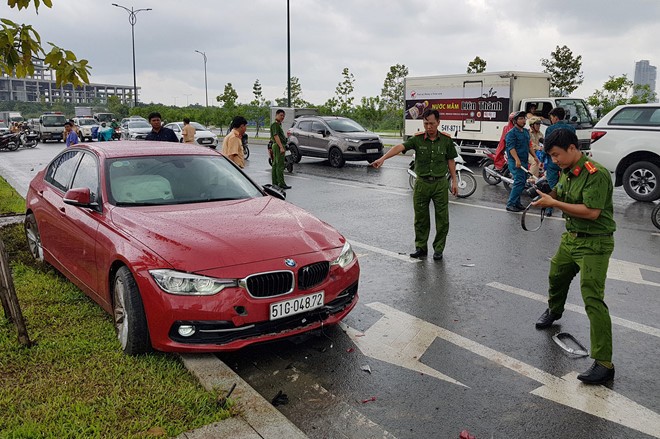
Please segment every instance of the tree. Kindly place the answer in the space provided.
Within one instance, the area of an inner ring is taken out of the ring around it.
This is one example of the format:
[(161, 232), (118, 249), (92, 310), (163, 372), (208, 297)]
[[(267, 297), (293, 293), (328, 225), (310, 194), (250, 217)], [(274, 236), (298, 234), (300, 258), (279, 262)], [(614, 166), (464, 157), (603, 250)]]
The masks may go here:
[[(311, 104), (303, 99), (302, 91), (302, 87), (298, 78), (292, 75), (291, 80), (291, 105), (295, 108), (303, 108), (311, 106)], [(277, 106), (284, 106), (284, 107), (288, 105), (288, 89), (286, 86), (284, 92), (284, 97), (276, 99)]]
[(469, 63), (467, 69), (467, 73), (471, 74), (474, 73), (481, 73), (485, 71), (486, 69), (487, 62), (479, 57), (480, 56), (476, 56), (474, 60)]
[(353, 75), (346, 66), (342, 72), (343, 79), (337, 86), (335, 90), (336, 100), (339, 113), (343, 115), (349, 115), (353, 107), (353, 103), (354, 97), (350, 95), (353, 93), (355, 80)]
[(376, 97), (362, 97), (360, 105), (356, 106), (354, 113), (354, 116), (357, 121), (371, 130), (376, 130), (378, 125), (382, 120), (383, 111), (381, 107), (380, 99), (377, 95)]
[[(57, 87), (70, 83), (77, 86), (90, 82), (88, 78), (90, 67), (87, 60), (78, 60), (75, 54), (50, 42), (51, 50), (47, 53), (42, 44), (40, 35), (31, 25), (19, 24), (5, 18), (0, 18), (2, 24), (0, 30), (0, 70), (9, 75), (21, 78), (34, 75), (35, 61), (42, 61), (46, 67), (55, 72)], [(41, 3), (48, 8), (52, 8), (52, 0), (7, 0), (10, 8), (27, 9), (32, 2), (37, 12)]]
[(615, 107), (619, 105), (652, 102), (655, 100), (655, 94), (648, 85), (635, 85), (632, 80), (628, 79), (626, 74), (616, 77), (610, 76), (609, 80), (604, 83), (602, 90), (596, 90), (592, 95), (587, 98), (587, 103), (595, 109), (599, 118), (607, 113)]
[(574, 57), (572, 51), (565, 45), (561, 47), (557, 46), (555, 51), (551, 53), (551, 59), (541, 59), (541, 63), (545, 68), (544, 72), (551, 74), (551, 96), (568, 96), (582, 84), (584, 78), (581, 70), (582, 62), (582, 55)]
[(116, 118), (120, 119), (128, 116), (130, 109), (128, 105), (122, 103), (120, 97), (112, 95), (107, 97), (107, 103), (108, 111), (114, 114)]
[(238, 94), (231, 83), (227, 83), (224, 88), (223, 94), (216, 97), (217, 101), (222, 103), (223, 108), (228, 109), (234, 108), (236, 106), (236, 102), (238, 98)]
[(259, 79), (256, 79), (254, 84), (253, 85), (253, 91), (254, 99), (251, 103), (252, 105), (259, 106), (263, 106), (265, 101), (263, 97), (262, 88)]
[(405, 102), (403, 79), (407, 76), (409, 72), (407, 67), (401, 64), (397, 64), (390, 67), (388, 74), (386, 76), (381, 93), (381, 103), (385, 110), (392, 111), (403, 110)]

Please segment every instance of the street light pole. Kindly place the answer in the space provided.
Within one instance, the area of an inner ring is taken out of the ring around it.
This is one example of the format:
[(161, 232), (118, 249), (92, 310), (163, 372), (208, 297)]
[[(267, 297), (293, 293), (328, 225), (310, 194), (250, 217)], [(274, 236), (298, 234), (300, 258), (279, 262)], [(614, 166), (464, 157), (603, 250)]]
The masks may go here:
[(193, 94), (184, 94), (185, 97), (186, 95), (186, 105), (188, 108), (189, 104), (189, 97)]
[(207, 108), (208, 106), (208, 97), (207, 76), (207, 58), (206, 53), (198, 50), (194, 50), (203, 56), (204, 64), (205, 87), (206, 105)]
[(290, 19), (289, 0), (287, 0), (287, 57), (288, 71), (287, 76), (288, 104), (288, 108), (291, 108), (291, 72), (290, 49)]
[(132, 6), (131, 9), (115, 3), (112, 3), (113, 6), (121, 8), (125, 10), (129, 13), (129, 22), (131, 26), (132, 44), (133, 69), (134, 89), (134, 105), (137, 106), (138, 102), (137, 88), (136, 81), (136, 71), (135, 50), (134, 27), (136, 20), (136, 13), (143, 11), (151, 11), (151, 8), (143, 8), (135, 10)]

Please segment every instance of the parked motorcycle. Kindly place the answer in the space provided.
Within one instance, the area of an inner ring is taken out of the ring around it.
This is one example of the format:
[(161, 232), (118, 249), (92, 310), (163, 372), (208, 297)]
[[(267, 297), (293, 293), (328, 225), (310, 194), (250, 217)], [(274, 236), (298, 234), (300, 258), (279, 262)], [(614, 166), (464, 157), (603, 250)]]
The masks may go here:
[[(289, 145), (285, 145), (285, 149), (284, 162), (285, 168), (289, 173), (293, 173), (293, 166), (295, 162), (295, 158), (288, 146)], [(272, 168), (273, 158), (272, 147), (273, 143), (271, 139), (267, 146), (267, 150), (269, 155), (268, 162)]]
[[(456, 164), (456, 172), (458, 189), (457, 193), (457, 197), (462, 198), (466, 198), (473, 194), (476, 191), (477, 183), (472, 170), (466, 166), (463, 158), (459, 155), (454, 159)], [(413, 153), (413, 160), (410, 162), (408, 171), (409, 177), (409, 184), (411, 188), (414, 188), (417, 176), (414, 170), (415, 156)], [(447, 179), (449, 180), (452, 178), (448, 172)]]
[(250, 152), (248, 144), (248, 135), (246, 132), (242, 137), (242, 143), (244, 154), (244, 159), (248, 160), (247, 159), (249, 158)]
[(11, 151), (16, 151), (20, 146), (19, 133), (7, 133), (0, 135), (0, 150), (5, 149)]
[(33, 131), (24, 130), (19, 133), (19, 142), (21, 147), (28, 148), (33, 148), (37, 146), (39, 138), (39, 134)]

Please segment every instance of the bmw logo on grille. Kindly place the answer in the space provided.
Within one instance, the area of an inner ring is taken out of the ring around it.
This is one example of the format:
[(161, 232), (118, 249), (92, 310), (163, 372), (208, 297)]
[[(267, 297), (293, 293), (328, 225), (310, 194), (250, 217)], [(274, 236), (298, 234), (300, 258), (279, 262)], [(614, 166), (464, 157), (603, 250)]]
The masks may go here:
[(296, 266), (296, 262), (292, 259), (285, 259), (285, 264), (289, 267), (294, 267)]

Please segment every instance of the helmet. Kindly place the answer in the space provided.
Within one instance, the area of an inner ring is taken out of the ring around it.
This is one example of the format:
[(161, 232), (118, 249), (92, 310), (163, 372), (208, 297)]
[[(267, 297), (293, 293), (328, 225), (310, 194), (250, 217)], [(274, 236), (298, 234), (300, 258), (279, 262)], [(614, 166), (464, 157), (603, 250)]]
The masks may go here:
[(529, 117), (528, 122), (529, 126), (531, 126), (538, 123), (542, 123), (542, 118), (541, 118), (537, 116), (534, 116), (530, 118)]
[(524, 111), (520, 111), (515, 113), (512, 119), (514, 121), (519, 118), (522, 117), (526, 118), (526, 114), (528, 114)]
[(512, 123), (514, 119), (514, 117), (517, 113), (518, 112), (513, 112), (511, 113), (510, 113), (508, 117), (508, 121)]

